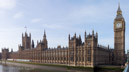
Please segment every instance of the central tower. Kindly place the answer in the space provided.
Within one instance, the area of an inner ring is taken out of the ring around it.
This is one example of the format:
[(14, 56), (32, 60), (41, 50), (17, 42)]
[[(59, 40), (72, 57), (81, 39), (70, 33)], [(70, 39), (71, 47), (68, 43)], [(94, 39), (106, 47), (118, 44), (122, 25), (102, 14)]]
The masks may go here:
[(28, 35), (26, 31), (25, 34), (25, 35), (24, 37), (22, 33), (22, 45), (24, 48), (25, 49), (31, 49), (31, 34)]
[(120, 5), (118, 6), (117, 15), (114, 21), (114, 46), (115, 50), (114, 48), (114, 54), (115, 58), (114, 59), (114, 63), (117, 65), (123, 65), (125, 61), (125, 21), (122, 15), (122, 12), (120, 8)]

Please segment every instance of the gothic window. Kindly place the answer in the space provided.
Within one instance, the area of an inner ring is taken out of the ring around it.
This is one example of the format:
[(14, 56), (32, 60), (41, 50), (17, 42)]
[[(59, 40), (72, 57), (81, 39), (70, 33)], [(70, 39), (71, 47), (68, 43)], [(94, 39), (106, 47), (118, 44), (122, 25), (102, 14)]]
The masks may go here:
[(71, 47), (74, 48), (73, 44), (72, 43)]
[(92, 51), (88, 50), (88, 54), (91, 54), (91, 52)]
[(65, 50), (65, 55), (67, 55), (67, 52)]
[(92, 43), (88, 42), (88, 46), (92, 45), (90, 44)]
[(82, 61), (84, 61), (84, 57), (82, 57)]
[(66, 60), (66, 57), (64, 57), (64, 60)]
[(71, 57), (70, 60), (73, 61), (73, 57)]
[(91, 45), (91, 43), (89, 41), (87, 44), (87, 47), (90, 47)]
[(88, 57), (88, 61), (91, 61), (91, 57)]

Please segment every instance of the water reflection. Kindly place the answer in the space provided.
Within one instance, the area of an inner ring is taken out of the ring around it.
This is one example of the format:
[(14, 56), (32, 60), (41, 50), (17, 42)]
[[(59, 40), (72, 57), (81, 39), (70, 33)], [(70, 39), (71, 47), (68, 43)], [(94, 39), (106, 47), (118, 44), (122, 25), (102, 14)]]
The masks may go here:
[(101, 70), (97, 71), (99, 70), (95, 71), (97, 70), (93, 71), (92, 69), (82, 70), (81, 71), (79, 70), (74, 69), (68, 70), (66, 69), (65, 71), (61, 71), (48, 69), (43, 70), (45, 69), (40, 69), (29, 67), (18, 66), (10, 65), (0, 64), (0, 72), (122, 72), (119, 70), (115, 71), (117, 70)]
[(20, 66), (16, 66), (10, 65), (0, 64), (0, 72), (92, 72), (90, 71), (84, 71), (70, 70), (63, 71), (51, 70), (52, 69), (47, 70), (39, 69), (26, 67)]
[[(28, 72), (30, 69), (31, 68), (21, 67), (16, 66), (4, 65), (0, 65), (0, 69), (1, 71), (0, 72)], [(26, 70), (27, 71), (25, 71), (25, 70)]]
[[(6, 65), (0, 64), (0, 72), (61, 72), (59, 71), (55, 71), (49, 70), (38, 69), (26, 67), (18, 66)], [(66, 71), (61, 71), (62, 72), (68, 72)]]

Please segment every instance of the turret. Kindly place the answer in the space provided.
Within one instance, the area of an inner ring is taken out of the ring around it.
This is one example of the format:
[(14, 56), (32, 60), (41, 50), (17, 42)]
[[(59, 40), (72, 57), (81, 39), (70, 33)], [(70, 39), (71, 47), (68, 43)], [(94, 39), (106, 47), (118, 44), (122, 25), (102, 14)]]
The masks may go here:
[(92, 39), (94, 39), (94, 30), (92, 30)]
[(85, 32), (85, 36), (84, 37), (86, 42), (86, 30)]
[(118, 6), (117, 15), (123, 14), (122, 13), (120, 6), (120, 2)]
[(79, 35), (79, 45), (82, 45), (81, 35)]
[(44, 29), (44, 33), (43, 40), (44, 48), (48, 48), (47, 40), (46, 35), (46, 33)]
[(34, 40), (32, 40), (32, 48), (34, 48)]
[(70, 40), (70, 33), (69, 35), (69, 42)]
[(2, 59), (6, 59), (4, 60), (8, 59), (9, 53), (9, 49), (5, 48), (3, 49), (2, 50)]
[(46, 39), (46, 33), (44, 29), (44, 34), (43, 38)]
[(75, 32), (74, 39), (76, 39), (76, 34)]
[(120, 7), (120, 3), (118, 6), (117, 13), (117, 15), (115, 19), (115, 20), (124, 19), (122, 15), (122, 11)]
[(22, 34), (22, 39), (23, 37), (23, 32)]
[(98, 38), (98, 33), (96, 31), (96, 38)]
[(31, 49), (31, 34), (28, 36), (27, 32), (25, 32), (25, 37), (22, 33), (22, 45), (24, 49)]
[(29, 37), (31, 37), (31, 33), (29, 33)]
[(81, 39), (81, 35), (79, 35), (79, 39)]
[(25, 37), (28, 37), (28, 35), (26, 31), (25, 33)]
[(108, 45), (108, 51), (109, 49), (109, 43)]
[(11, 49), (11, 52), (13, 52), (13, 49)]
[(98, 33), (96, 31), (96, 36), (97, 46), (98, 44)]

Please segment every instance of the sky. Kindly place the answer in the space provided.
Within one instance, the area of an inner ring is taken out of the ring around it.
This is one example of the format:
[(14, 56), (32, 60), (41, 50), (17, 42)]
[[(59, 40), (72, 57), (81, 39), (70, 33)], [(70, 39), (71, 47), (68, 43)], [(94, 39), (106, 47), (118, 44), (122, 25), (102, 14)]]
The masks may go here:
[(48, 43), (48, 47), (53, 48), (51, 47), (56, 47), (59, 45), (64, 46), (64, 47), (68, 46), (68, 35), (69, 33), (72, 37), (76, 31), (77, 36), (81, 35), (82, 39), (83, 42), (84, 40), (84, 33), (86, 30), (87, 34), (92, 33), (92, 29), (94, 32), (98, 32), (98, 43), (102, 45), (106, 46), (110, 45), (111, 48), (114, 48), (114, 32), (113, 25), (115, 16), (116, 18), (116, 13), (118, 8), (118, 4), (120, 1), (120, 5), (122, 12), (124, 18), (126, 23), (126, 43), (126, 47), (125, 45), (126, 50), (129, 49), (129, 45), (128, 47), (129, 41), (129, 0), (0, 0), (0, 48), (9, 48), (9, 49), (13, 48), (14, 52), (18, 50), (18, 45), (22, 43), (22, 33), (25, 33), (26, 29), (24, 28), (26, 25), (27, 29), (27, 33), (31, 33), (31, 36), (35, 43), (36, 44), (37, 44), (37, 40), (42, 40), (43, 38), (44, 30), (46, 31)]

